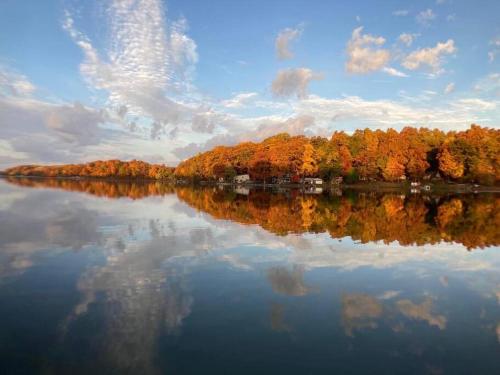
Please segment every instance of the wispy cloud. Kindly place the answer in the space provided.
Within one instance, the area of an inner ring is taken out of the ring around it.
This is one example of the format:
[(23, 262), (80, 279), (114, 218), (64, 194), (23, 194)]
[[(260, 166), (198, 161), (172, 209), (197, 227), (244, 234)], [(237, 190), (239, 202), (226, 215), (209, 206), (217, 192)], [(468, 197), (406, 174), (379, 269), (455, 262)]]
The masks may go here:
[(396, 10), (392, 12), (392, 15), (399, 17), (406, 16), (409, 14), (409, 11), (405, 9), (399, 9), (401, 10)]
[(425, 27), (428, 27), (432, 21), (436, 19), (437, 15), (434, 13), (432, 9), (429, 8), (417, 14), (416, 18), (417, 23)]
[(391, 67), (385, 67), (381, 70), (388, 74), (392, 76), (399, 77), (408, 77), (408, 75), (407, 74), (396, 69)]
[(449, 94), (453, 92), (455, 89), (455, 85), (452, 81), (452, 83), (450, 83), (445, 87), (444, 92), (445, 94)]
[(276, 55), (278, 59), (283, 60), (291, 59), (295, 56), (291, 50), (290, 46), (292, 42), (300, 37), (303, 31), (303, 25), (299, 25), (298, 27), (294, 28), (286, 28), (280, 31), (275, 41), (275, 45)]
[(242, 93), (239, 93), (232, 97), (232, 98), (225, 100), (221, 102), (221, 105), (227, 108), (231, 108), (232, 109), (237, 108), (241, 108), (243, 107), (257, 98), (258, 94), (254, 92), (246, 92)]
[(490, 51), (488, 51), (488, 59), (490, 63), (494, 61), (497, 55), (500, 51), (500, 36), (498, 36), (493, 39), (489, 43), (491, 47)]
[(36, 89), (35, 85), (29, 81), (27, 77), (21, 74), (8, 69), (7, 67), (0, 65), (0, 94), (12, 96), (28, 96), (32, 94)]
[(415, 39), (419, 36), (419, 34), (413, 33), (401, 33), (397, 40), (404, 44), (408, 47), (410, 47)]
[(480, 94), (485, 95), (496, 97), (500, 97), (500, 73), (492, 73), (480, 79), (474, 84), (473, 89), (476, 92)]

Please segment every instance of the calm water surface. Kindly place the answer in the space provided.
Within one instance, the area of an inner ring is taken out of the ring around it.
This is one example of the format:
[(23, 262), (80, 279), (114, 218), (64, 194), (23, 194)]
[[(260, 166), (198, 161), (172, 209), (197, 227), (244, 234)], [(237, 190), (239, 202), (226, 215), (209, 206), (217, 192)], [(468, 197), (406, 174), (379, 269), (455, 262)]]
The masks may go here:
[(272, 192), (237, 190), (174, 188), (162, 185), (27, 179), (0, 182), (0, 374), (40, 373), (45, 374), (257, 374), (392, 373), (465, 374), (500, 374), (500, 195), (434, 196), (338, 192), (310, 195), (295, 191)]

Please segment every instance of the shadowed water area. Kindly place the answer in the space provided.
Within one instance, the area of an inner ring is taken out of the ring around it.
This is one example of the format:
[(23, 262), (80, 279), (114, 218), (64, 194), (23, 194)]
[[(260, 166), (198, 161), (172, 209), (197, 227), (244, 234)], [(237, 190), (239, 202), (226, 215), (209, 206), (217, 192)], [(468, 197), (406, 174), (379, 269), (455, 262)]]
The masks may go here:
[(215, 187), (174, 187), (157, 183), (129, 183), (85, 180), (0, 178), (0, 373), (94, 374), (231, 373), (239, 374), (274, 373), (304, 374), (343, 373), (374, 373), (483, 374), (500, 372), (500, 194), (419, 194), (337, 191), (308, 194), (299, 190), (256, 190)]

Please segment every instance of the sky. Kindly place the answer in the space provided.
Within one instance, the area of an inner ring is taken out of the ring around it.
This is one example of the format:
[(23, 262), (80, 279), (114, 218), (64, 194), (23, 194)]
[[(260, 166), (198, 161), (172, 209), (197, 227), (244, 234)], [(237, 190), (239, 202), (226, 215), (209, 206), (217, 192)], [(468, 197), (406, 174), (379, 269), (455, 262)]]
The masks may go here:
[(108, 159), (138, 159), (175, 165), (181, 160), (220, 144), (229, 145), (244, 141), (258, 141), (280, 132), (299, 134), (329, 136), (336, 130), (350, 132), (362, 128), (380, 129), (422, 126), (444, 130), (463, 130), (473, 123), (500, 129), (500, 2), (496, 0), (469, 1), (455, 0), (404, 1), (268, 1), (118, 0), (86, 1), (64, 0), (3, 0), (0, 4), (0, 168), (29, 163), (52, 164)]

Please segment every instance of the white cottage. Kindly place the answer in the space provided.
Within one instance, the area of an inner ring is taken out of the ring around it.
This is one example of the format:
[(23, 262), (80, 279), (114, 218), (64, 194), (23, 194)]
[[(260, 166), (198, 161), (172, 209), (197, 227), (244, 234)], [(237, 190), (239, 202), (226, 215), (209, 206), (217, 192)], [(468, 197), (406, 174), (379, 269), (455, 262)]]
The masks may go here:
[(323, 185), (323, 180), (320, 178), (304, 178), (303, 180), (303, 184), (307, 186), (319, 186)]
[(242, 174), (244, 175), (239, 175), (235, 176), (233, 182), (236, 184), (242, 184), (246, 183), (250, 181), (250, 176), (247, 174)]

